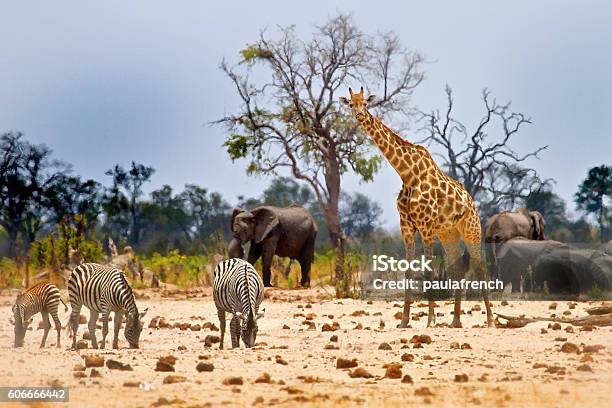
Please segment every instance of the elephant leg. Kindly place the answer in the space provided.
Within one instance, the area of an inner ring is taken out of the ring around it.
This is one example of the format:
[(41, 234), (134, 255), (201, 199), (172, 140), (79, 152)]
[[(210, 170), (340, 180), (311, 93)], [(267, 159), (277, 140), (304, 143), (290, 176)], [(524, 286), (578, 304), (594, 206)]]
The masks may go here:
[(261, 245), (256, 244), (253, 242), (251, 242), (248, 255), (247, 260), (251, 265), (254, 265), (262, 254), (262, 250)]
[[(470, 256), (470, 268), (474, 267), (476, 271), (476, 275), (478, 279), (483, 281), (487, 280), (486, 273), (486, 269), (483, 264), (481, 254), (480, 243), (478, 239), (478, 242), (465, 242), (468, 252)], [(483, 300), (485, 304), (487, 319), (487, 326), (491, 328), (495, 326), (490, 303), (489, 300), (489, 294), (487, 288), (483, 288), (482, 292)]]
[(299, 260), (301, 272), (301, 281), (300, 283), (303, 288), (309, 288), (310, 286), (310, 279), (311, 261), (306, 259), (301, 259)]
[[(445, 261), (446, 267), (449, 273), (449, 278), (455, 280), (459, 280), (464, 277), (460, 241), (461, 236), (458, 230), (454, 229), (438, 235), (445, 254)], [(461, 328), (462, 326), (460, 321), (461, 309), (461, 301), (463, 293), (462, 289), (456, 289), (454, 293), (454, 313), (451, 327), (456, 328)]]
[[(406, 257), (407, 260), (413, 260), (416, 254), (415, 239), (415, 228), (410, 222), (406, 213), (400, 209), (400, 226), (405, 247)], [(398, 324), (398, 328), (405, 328), (409, 326), (410, 318), (411, 294), (410, 289), (407, 285), (404, 291), (404, 304), (403, 308), (402, 321)], [(408, 269), (405, 273), (405, 279), (408, 280), (411, 278), (410, 272)]]
[(262, 256), (262, 266), (263, 282), (265, 287), (272, 287), (271, 280), (271, 267), (274, 254), (273, 248), (265, 248), (264, 246)]

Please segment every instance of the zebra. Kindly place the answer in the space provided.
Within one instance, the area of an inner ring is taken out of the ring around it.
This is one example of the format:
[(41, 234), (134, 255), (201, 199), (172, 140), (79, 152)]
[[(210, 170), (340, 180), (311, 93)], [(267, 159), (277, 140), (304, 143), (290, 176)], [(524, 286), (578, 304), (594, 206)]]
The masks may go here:
[(72, 310), (70, 319), (70, 323), (73, 336), (72, 349), (76, 349), (76, 340), (81, 308), (84, 304), (90, 311), (90, 318), (88, 326), (91, 339), (92, 348), (98, 349), (95, 331), (98, 314), (102, 312), (102, 335), (101, 348), (105, 348), (106, 338), (108, 331), (108, 320), (110, 312), (115, 312), (114, 321), (114, 331), (113, 348), (118, 349), (118, 335), (121, 327), (123, 315), (127, 313), (126, 327), (124, 333), (130, 348), (138, 348), (140, 335), (143, 326), (142, 319), (149, 309), (145, 309), (141, 314), (137, 308), (133, 292), (126, 279), (124, 272), (114, 267), (93, 263), (86, 263), (78, 265), (72, 272), (68, 282), (69, 298)]
[(252, 265), (243, 259), (233, 258), (219, 263), (215, 269), (214, 277), (213, 296), (220, 324), (220, 349), (224, 349), (224, 337), (226, 326), (225, 312), (233, 314), (230, 324), (230, 329), (232, 348), (239, 348), (239, 336), (241, 337), (246, 347), (250, 348), (254, 345), (258, 329), (257, 322), (264, 314), (264, 310), (258, 311), (264, 295), (264, 288), (262, 279)]
[(15, 334), (14, 347), (22, 347), (24, 343), (25, 334), (32, 321), (32, 316), (40, 312), (42, 316), (44, 330), (44, 334), (40, 346), (42, 349), (45, 345), (46, 341), (51, 325), (49, 318), (49, 313), (54, 321), (57, 332), (57, 347), (60, 347), (60, 343), (61, 323), (58, 317), (58, 309), (60, 301), (64, 305), (65, 311), (69, 310), (61, 297), (59, 289), (54, 285), (50, 283), (40, 283), (17, 295), (15, 303), (12, 308), (14, 319), (14, 332)]

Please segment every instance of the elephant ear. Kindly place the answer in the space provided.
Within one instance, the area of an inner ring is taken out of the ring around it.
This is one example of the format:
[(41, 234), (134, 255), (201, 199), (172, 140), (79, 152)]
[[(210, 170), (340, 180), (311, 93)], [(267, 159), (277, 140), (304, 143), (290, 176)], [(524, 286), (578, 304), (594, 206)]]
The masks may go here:
[(534, 231), (532, 239), (537, 240), (545, 240), (545, 236), (544, 231), (546, 223), (542, 214), (538, 211), (530, 211), (529, 214), (532, 220), (534, 228)]
[(253, 210), (252, 211), (255, 217), (255, 242), (259, 243), (266, 238), (271, 231), (277, 226), (279, 225), (279, 220), (277, 216), (274, 211), (269, 208), (261, 207)]
[(230, 227), (231, 231), (233, 231), (234, 221), (236, 216), (241, 213), (245, 211), (244, 210), (240, 208), (234, 208), (232, 214), (231, 219), (231, 223)]

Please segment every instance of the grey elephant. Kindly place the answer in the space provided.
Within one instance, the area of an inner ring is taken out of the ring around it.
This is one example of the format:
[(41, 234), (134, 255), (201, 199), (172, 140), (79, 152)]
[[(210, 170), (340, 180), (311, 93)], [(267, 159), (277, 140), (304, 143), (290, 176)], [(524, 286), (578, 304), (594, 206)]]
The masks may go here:
[(516, 237), (522, 237), (531, 240), (545, 240), (545, 228), (546, 224), (543, 215), (538, 211), (529, 211), (524, 208), (520, 208), (513, 212), (507, 211), (501, 212), (488, 218), (485, 224), (485, 243), (487, 258), (491, 267), (491, 275), (496, 277), (497, 273), (498, 257), (496, 253), (500, 245)]
[(261, 206), (248, 211), (238, 208), (233, 210), (231, 221), (231, 226), (234, 237), (229, 243), (228, 254), (231, 258), (244, 258), (243, 245), (250, 243), (247, 261), (253, 265), (262, 256), (262, 269), (264, 286), (271, 287), (271, 266), (274, 255), (295, 259), (300, 263), (301, 271), (301, 287), (310, 287), (310, 271), (314, 256), (315, 243), (317, 232), (317, 226), (309, 211), (301, 206), (295, 204), (285, 208), (270, 206)]
[(612, 257), (601, 250), (585, 249), (579, 249), (567, 244), (552, 240), (536, 241), (519, 238), (513, 238), (502, 245), (498, 252), (499, 278), (506, 283), (511, 282), (513, 288), (524, 287), (527, 291), (540, 288), (551, 293), (565, 293), (574, 294), (583, 293), (595, 287), (605, 291), (612, 289)]

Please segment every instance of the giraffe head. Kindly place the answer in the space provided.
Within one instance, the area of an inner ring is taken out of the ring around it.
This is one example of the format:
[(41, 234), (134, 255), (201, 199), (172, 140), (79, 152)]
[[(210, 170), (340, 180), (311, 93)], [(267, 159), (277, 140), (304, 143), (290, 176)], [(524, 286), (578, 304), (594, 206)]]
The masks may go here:
[(365, 120), (367, 116), (367, 105), (374, 100), (375, 96), (374, 95), (370, 95), (365, 99), (363, 86), (361, 87), (359, 93), (353, 93), (352, 89), (349, 87), (350, 100), (344, 97), (340, 97), (340, 101), (350, 107), (353, 115), (360, 122)]

